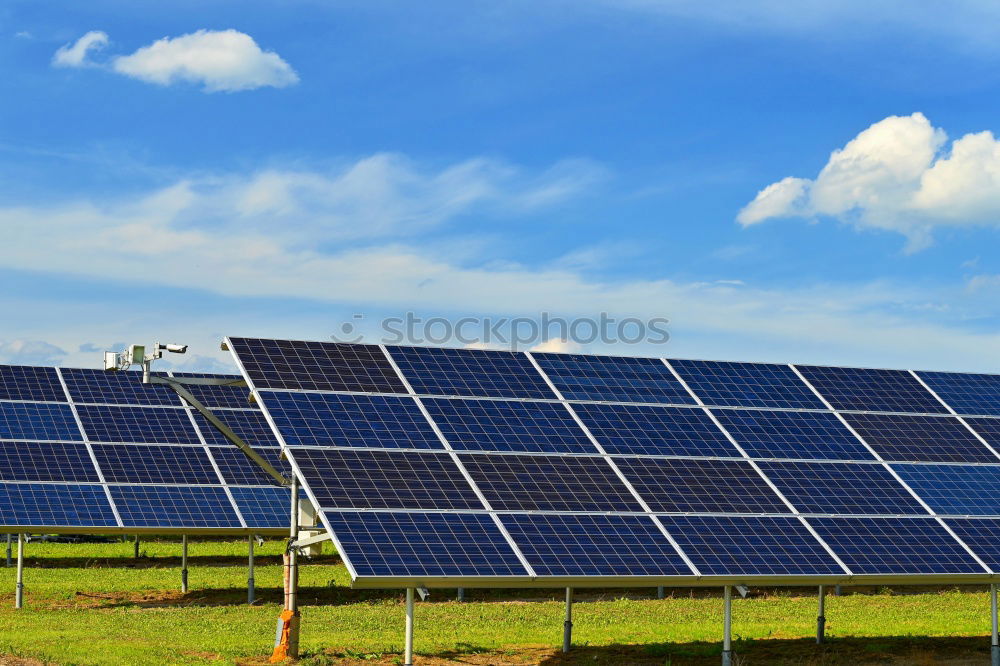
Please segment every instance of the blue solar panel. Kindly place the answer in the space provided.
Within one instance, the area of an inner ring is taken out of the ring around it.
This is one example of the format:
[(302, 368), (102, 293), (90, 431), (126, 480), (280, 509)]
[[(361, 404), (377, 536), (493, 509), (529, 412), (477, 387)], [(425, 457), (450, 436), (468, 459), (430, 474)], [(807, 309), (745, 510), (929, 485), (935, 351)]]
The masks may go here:
[(969, 425), (991, 446), (995, 449), (1000, 449), (1000, 419), (990, 418), (967, 418), (963, 419)]
[(845, 414), (845, 418), (851, 425), (880, 456), (888, 461), (911, 462), (964, 462), (999, 463), (1000, 459), (985, 446), (956, 418), (906, 415)]
[(1000, 416), (1000, 375), (976, 374), (920, 371), (917, 375), (954, 410), (959, 414)]
[(379, 346), (370, 345), (236, 338), (229, 338), (230, 347), (237, 355), (248, 377), (257, 389), (268, 388), (306, 390), (405, 393), (405, 388)]
[(142, 373), (137, 371), (121, 372), (107, 372), (99, 370), (64, 368), (61, 372), (73, 401), (77, 403), (120, 404), (163, 406), (176, 406), (181, 404), (179, 396), (168, 386), (142, 384)]
[(16, 366), (0, 365), (0, 399), (5, 400), (47, 401), (66, 402), (66, 396), (55, 369), (50, 367)]
[(712, 516), (663, 516), (659, 519), (702, 575), (713, 576), (818, 575), (836, 575), (845, 573), (843, 569), (801, 522), (795, 518), (770, 517)]
[(69, 404), (35, 403), (0, 403), (0, 439), (23, 440), (79, 441), (83, 439)]
[(534, 357), (549, 378), (564, 397), (570, 400), (583, 400), (615, 402), (665, 403), (673, 404), (692, 405), (697, 403), (660, 359), (629, 357), (595, 356), (569, 354), (535, 353)]
[(360, 577), (390, 576), (395, 577), (475, 576), (526, 577), (528, 573), (491, 518), (485, 514), (403, 513), (386, 513), (376, 512), (352, 513), (331, 511), (324, 513), (342, 549), (342, 553)]
[(77, 410), (84, 429), (91, 441), (139, 443), (195, 444), (201, 443), (186, 410), (179, 408), (175, 409), (144, 407), (106, 406), (78, 406)]
[(692, 460), (681, 459), (619, 458), (615, 460), (628, 479), (654, 512), (675, 513), (702, 512), (745, 513), (791, 513), (788, 508), (752, 467), (744, 461)]
[(217, 486), (110, 486), (111, 493), (125, 527), (151, 528), (242, 528), (241, 523), (224, 489)]
[(758, 463), (762, 470), (790, 502), (802, 513), (862, 515), (867, 514), (924, 515), (928, 513), (897, 480), (880, 464), (829, 462), (777, 462), (763, 461)]
[(945, 522), (970, 549), (992, 569), (994, 573), (1000, 573), (1000, 520), (994, 519), (971, 519), (949, 518)]
[(114, 514), (103, 487), (99, 485), (0, 483), (0, 524), (9, 527), (117, 527)]
[(516, 544), (537, 574), (541, 576), (694, 576), (692, 572), (677, 551), (649, 517), (642, 516), (537, 514), (511, 514), (501, 516), (501, 520)]
[(414, 400), (408, 397), (360, 395), (261, 392), (263, 402), (288, 446), (332, 446), (347, 447), (440, 449), (444, 448)]
[(81, 443), (47, 443), (6, 441), (0, 443), (0, 479), (5, 480), (36, 481), (63, 481), (96, 482), (100, 480), (85, 445)]
[(341, 449), (289, 449), (294, 461), (322, 508), (458, 509), (479, 510), (485, 508), (448, 454), (434, 453), (386, 451), (356, 451)]
[(946, 408), (908, 372), (900, 370), (890, 370), (813, 366), (796, 366), (803, 375), (835, 409), (845, 410), (924, 413), (948, 413)]
[(564, 405), (556, 403), (487, 400), (423, 399), (424, 405), (452, 448), (457, 450), (562, 453), (599, 453)]
[(389, 347), (390, 353), (402, 373), (417, 394), (428, 395), (552, 399), (556, 397), (527, 357), (520, 353), (471, 349), (458, 349), (423, 347), (401, 347)]
[[(251, 460), (240, 450), (230, 444), (228, 447), (212, 447), (210, 451), (226, 482), (232, 485), (275, 485), (277, 481)], [(281, 459), (280, 451), (276, 449), (256, 449), (255, 451), (288, 479), (291, 475), (291, 468), (288, 462)]]
[(694, 408), (650, 406), (646, 405), (621, 405), (580, 403), (574, 405), (575, 411), (594, 437), (609, 454), (698, 456), (721, 457), (742, 457), (739, 452), (703, 410)]
[(899, 464), (891, 466), (903, 479), (936, 513), (943, 514), (1000, 516), (1000, 466), (936, 465), (908, 465)]
[(538, 455), (490, 454), (461, 454), (461, 461), (492, 507), (497, 510), (524, 511), (642, 511), (641, 507), (605, 459), (578, 456), (566, 457)]
[[(249, 400), (250, 393), (247, 387), (204, 385), (196, 385), (192, 384), (184, 386), (197, 400), (207, 407), (212, 408), (249, 408), (253, 406)], [(239, 381), (244, 381), (243, 376), (206, 373), (173, 372), (172, 376), (179, 379), (188, 378), (206, 378)]]
[(288, 527), (290, 522), (290, 489), (281, 487), (243, 487), (236, 486), (229, 488), (234, 500), (249, 528), (279, 528)]
[(713, 411), (719, 421), (747, 453), (752, 458), (876, 460), (871, 453), (834, 414), (817, 412), (793, 412), (719, 409)]
[(775, 364), (684, 360), (670, 359), (670, 363), (691, 389), (708, 406), (734, 406), (768, 408), (780, 408), (823, 409), (826, 407), (788, 365)]
[(832, 518), (808, 518), (809, 522), (824, 540), (855, 574), (981, 574), (985, 571), (966, 550), (933, 518), (867, 518), (836, 517)]
[[(253, 447), (278, 447), (280, 444), (262, 412), (250, 410), (229, 410), (215, 409), (212, 413), (238, 436)], [(198, 412), (194, 412), (198, 427), (207, 443), (211, 445), (234, 446), (208, 420)]]
[(219, 484), (220, 480), (204, 448), (188, 446), (133, 446), (118, 444), (93, 444), (92, 447), (106, 481), (110, 483)]

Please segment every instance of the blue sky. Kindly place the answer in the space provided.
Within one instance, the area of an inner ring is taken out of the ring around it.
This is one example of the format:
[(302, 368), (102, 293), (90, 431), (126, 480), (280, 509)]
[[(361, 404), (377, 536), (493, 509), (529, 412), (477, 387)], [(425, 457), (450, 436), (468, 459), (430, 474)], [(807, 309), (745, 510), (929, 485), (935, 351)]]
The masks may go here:
[[(1000, 252), (1000, 146), (989, 132), (998, 131), (1000, 9), (970, 0), (942, 9), (914, 9), (911, 3), (739, 2), (700, 3), (675, 0), (508, 2), (177, 2), (163, 7), (99, 1), (50, 5), (14, 0), (0, 8), (0, 311), (0, 361), (95, 365), (102, 349), (127, 342), (178, 341), (193, 345), (184, 367), (222, 367), (217, 341), (226, 334), (325, 339), (357, 312), (373, 337), (377, 320), (411, 310), (425, 316), (597, 316), (668, 317), (672, 339), (668, 346), (589, 346), (590, 352), (1000, 371)], [(78, 39), (103, 32), (73, 51)]]

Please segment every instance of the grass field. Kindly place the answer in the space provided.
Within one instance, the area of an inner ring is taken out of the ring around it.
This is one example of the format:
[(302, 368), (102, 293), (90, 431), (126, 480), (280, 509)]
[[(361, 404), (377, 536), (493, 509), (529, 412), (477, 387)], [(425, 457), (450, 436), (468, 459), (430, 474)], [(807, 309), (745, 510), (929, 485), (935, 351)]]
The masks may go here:
[[(167, 541), (143, 542), (141, 559), (132, 558), (132, 544), (27, 544), (26, 609), (13, 610), (14, 569), (0, 568), (0, 664), (65, 664), (262, 663), (271, 650), (281, 594), (280, 542), (270, 542), (257, 549), (258, 604), (246, 606), (246, 542), (191, 542), (189, 563), (191, 592), (180, 594), (180, 544)], [(561, 590), (469, 591), (466, 603), (455, 603), (452, 590), (440, 590), (416, 607), (417, 664), (464, 663), (495, 664), (718, 664), (723, 603), (715, 590), (674, 590), (671, 598), (656, 601), (651, 590), (581, 590), (575, 610), (574, 650), (567, 656), (559, 655), (563, 607)], [(734, 602), (734, 633), (739, 663), (746, 664), (980, 664), (989, 662), (989, 611), (987, 591), (978, 587), (911, 593), (903, 588), (830, 596), (827, 605), (829, 643), (822, 647), (814, 646), (816, 598), (807, 591), (764, 592)], [(302, 648), (304, 664), (401, 664), (403, 612), (401, 591), (356, 591), (349, 589), (346, 571), (335, 556), (329, 553), (301, 567)]]

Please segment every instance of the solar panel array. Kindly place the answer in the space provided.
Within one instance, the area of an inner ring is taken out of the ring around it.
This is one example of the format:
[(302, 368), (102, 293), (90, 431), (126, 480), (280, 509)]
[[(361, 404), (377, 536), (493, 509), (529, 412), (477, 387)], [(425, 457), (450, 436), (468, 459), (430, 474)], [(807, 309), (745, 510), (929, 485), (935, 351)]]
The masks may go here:
[(1000, 377), (949, 373), (370, 345), (232, 338), (226, 341), (346, 561), (356, 586), (398, 583), (486, 585), (569, 582), (573, 585), (758, 579), (776, 581), (895, 578), (986, 579), (1000, 570)]
[[(138, 372), (109, 373), (98, 370), (0, 365), (0, 529), (63, 532), (150, 531), (204, 533), (236, 532), (275, 533), (287, 531), (288, 489), (279, 486), (166, 385), (144, 385)], [(275, 466), (288, 466), (279, 460), (280, 445), (260, 410), (249, 404), (247, 389), (221, 386), (191, 386), (191, 392)], [(210, 375), (175, 374), (179, 377), (205, 377)]]

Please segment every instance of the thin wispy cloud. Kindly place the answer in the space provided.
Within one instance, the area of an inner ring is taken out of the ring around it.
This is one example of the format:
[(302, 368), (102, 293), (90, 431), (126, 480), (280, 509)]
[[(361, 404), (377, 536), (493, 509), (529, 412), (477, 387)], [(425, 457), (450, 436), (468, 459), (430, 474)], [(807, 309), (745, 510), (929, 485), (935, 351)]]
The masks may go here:
[(108, 34), (95, 30), (87, 33), (74, 42), (60, 47), (53, 56), (52, 62), (53, 66), (75, 68), (90, 66), (100, 66), (90, 60), (89, 55), (106, 47), (109, 42)]

